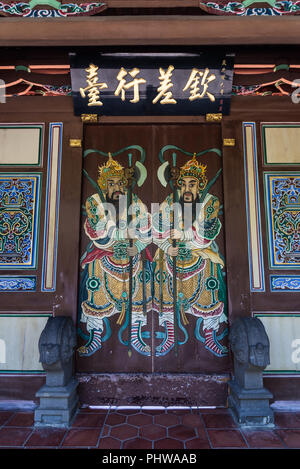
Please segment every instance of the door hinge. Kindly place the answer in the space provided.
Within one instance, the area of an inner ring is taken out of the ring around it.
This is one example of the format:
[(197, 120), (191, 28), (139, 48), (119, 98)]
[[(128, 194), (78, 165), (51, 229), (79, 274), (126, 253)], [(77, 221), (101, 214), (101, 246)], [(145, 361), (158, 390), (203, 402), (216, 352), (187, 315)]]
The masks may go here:
[(69, 142), (69, 146), (75, 148), (81, 148), (82, 146), (82, 140), (80, 139), (70, 139)]
[(235, 139), (233, 138), (224, 138), (223, 141), (223, 146), (229, 146), (234, 147), (235, 145)]

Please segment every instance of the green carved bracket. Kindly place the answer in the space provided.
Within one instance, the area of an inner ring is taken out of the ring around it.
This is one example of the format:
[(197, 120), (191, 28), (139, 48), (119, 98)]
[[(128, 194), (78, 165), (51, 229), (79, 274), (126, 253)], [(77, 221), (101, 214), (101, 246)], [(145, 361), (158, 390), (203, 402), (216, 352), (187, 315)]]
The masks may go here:
[(49, 6), (53, 8), (58, 10), (61, 9), (61, 2), (60, 2), (56, 0), (31, 0), (29, 3), (30, 8), (33, 9), (37, 6), (40, 5), (44, 5)]
[(254, 0), (244, 0), (242, 3), (246, 8), (252, 5), (253, 4), (262, 3), (266, 4), (265, 3), (269, 4), (273, 9), (278, 0), (266, 0), (262, 1)]

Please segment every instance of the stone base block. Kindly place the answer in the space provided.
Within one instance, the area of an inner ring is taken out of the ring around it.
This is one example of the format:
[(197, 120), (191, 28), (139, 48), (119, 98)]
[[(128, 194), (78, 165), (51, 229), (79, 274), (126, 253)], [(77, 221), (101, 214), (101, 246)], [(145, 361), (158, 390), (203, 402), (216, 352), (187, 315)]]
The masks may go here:
[(76, 379), (72, 379), (67, 386), (53, 387), (45, 385), (36, 393), (36, 397), (40, 398), (40, 406), (35, 411), (34, 419), (36, 427), (43, 427), (47, 426), (56, 427), (69, 427), (76, 413), (78, 406), (78, 399), (77, 390), (78, 382)]
[(273, 396), (266, 388), (254, 389), (245, 389), (241, 387), (234, 381), (229, 381), (229, 388), (230, 392), (228, 402), (229, 407), (234, 418), (238, 424), (244, 427), (263, 427), (270, 428), (274, 427), (274, 415), (273, 411), (270, 407), (269, 401)]

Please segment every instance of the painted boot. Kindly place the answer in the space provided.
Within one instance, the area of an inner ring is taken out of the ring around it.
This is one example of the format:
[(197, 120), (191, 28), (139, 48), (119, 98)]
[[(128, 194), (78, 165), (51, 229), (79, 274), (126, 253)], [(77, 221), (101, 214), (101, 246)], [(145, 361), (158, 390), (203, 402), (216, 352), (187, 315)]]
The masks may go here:
[(99, 330), (93, 329), (90, 334), (90, 338), (86, 345), (82, 346), (78, 349), (79, 356), (82, 357), (87, 357), (92, 355), (98, 350), (101, 348), (101, 338), (102, 330)]
[(205, 331), (204, 329), (205, 339), (205, 348), (217, 356), (220, 357), (226, 356), (228, 352), (227, 348), (221, 345), (218, 341), (216, 335), (216, 331), (213, 329), (206, 329)]
[(142, 338), (141, 333), (141, 321), (137, 321), (132, 324), (131, 333), (131, 344), (134, 349), (139, 353), (146, 356), (150, 356), (151, 354), (151, 350), (150, 346), (145, 343)]
[(164, 322), (165, 330), (164, 339), (162, 343), (156, 347), (156, 351), (155, 355), (158, 356), (163, 356), (167, 354), (174, 346), (174, 326), (170, 321), (166, 321)]

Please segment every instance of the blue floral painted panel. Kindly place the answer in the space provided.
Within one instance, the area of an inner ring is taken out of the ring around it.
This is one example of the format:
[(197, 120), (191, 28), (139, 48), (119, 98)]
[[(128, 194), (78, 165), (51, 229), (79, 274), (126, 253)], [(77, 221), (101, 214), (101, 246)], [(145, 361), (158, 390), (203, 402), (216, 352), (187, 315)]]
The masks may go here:
[(266, 207), (269, 238), (269, 259), (271, 268), (300, 268), (300, 172), (286, 173), (274, 173), (265, 173), (265, 185)]
[(2, 269), (11, 268), (35, 268), (36, 264), (38, 235), (39, 208), (41, 174), (31, 174), (7, 173), (0, 176), (0, 266)]

